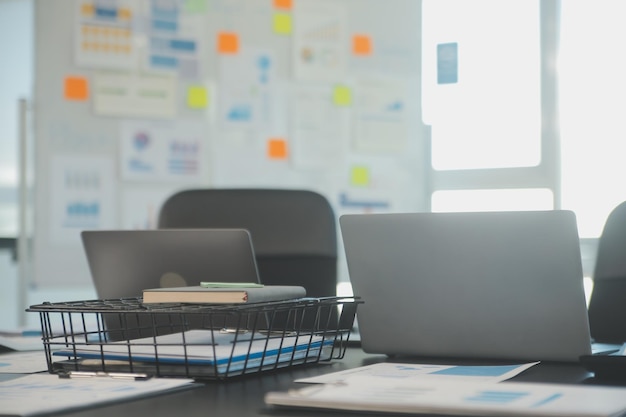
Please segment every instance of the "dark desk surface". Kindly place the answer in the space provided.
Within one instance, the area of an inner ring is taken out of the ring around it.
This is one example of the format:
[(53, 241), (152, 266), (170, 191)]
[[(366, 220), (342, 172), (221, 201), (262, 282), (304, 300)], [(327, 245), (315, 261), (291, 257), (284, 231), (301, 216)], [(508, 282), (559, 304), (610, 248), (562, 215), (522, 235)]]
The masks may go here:
[[(193, 389), (164, 394), (158, 396), (55, 415), (94, 417), (136, 417), (145, 415), (150, 417), (195, 416), (239, 417), (256, 416), (316, 416), (322, 414), (336, 416), (355, 416), (355, 413), (329, 412), (298, 410), (272, 409), (265, 405), (263, 398), (267, 391), (282, 391), (292, 388), (294, 379), (319, 375), (388, 360), (386, 356), (365, 354), (360, 348), (349, 348), (344, 359), (315, 365), (295, 367), (278, 371), (233, 378), (225, 381), (216, 381), (206, 382)], [(542, 363), (518, 375), (514, 380), (519, 381), (563, 383), (582, 383), (592, 376), (580, 366), (574, 364)], [(413, 359), (417, 363), (429, 362), (425, 360)], [(410, 362), (410, 360), (400, 359), (399, 362)], [(439, 363), (448, 363), (451, 361), (442, 361)]]

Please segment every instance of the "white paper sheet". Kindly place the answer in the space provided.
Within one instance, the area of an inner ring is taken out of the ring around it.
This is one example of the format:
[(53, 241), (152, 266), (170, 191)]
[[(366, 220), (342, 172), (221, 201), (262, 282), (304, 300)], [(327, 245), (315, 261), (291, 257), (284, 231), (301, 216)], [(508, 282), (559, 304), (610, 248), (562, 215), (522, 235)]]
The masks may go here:
[(420, 413), (454, 415), (458, 414), (467, 415), (531, 416), (600, 417), (621, 416), (626, 410), (626, 388), (565, 385), (541, 383), (488, 383), (460, 381), (431, 381), (370, 377), (364, 376), (358, 379), (351, 379), (348, 383), (315, 385), (287, 392), (271, 392), (266, 395), (265, 402), (269, 404), (350, 410), (407, 413)]
[(18, 378), (0, 382), (0, 414), (25, 416), (42, 413), (49, 413), (57, 411), (81, 408), (129, 398), (151, 395), (178, 388), (188, 385), (193, 381), (189, 379), (157, 378), (141, 381), (126, 380), (103, 377), (72, 379), (63, 379), (51, 374), (34, 374)]
[(45, 354), (43, 350), (43, 344), (39, 337), (39, 344), (41, 347), (39, 351), (17, 352), (11, 352), (0, 355), (0, 373), (31, 373), (44, 372), (48, 371), (48, 368)]
[(396, 363), (384, 362), (333, 373), (296, 380), (296, 382), (317, 383), (347, 383), (359, 378), (368, 377), (376, 378), (382, 381), (396, 379), (411, 381), (427, 380), (431, 381), (448, 380), (461, 381), (500, 382), (511, 378), (540, 362), (508, 365), (481, 365), (475, 366)]
[[(316, 357), (320, 352), (320, 348), (329, 346), (333, 343), (332, 339), (323, 340), (322, 336), (310, 336), (306, 335), (268, 338), (261, 334), (255, 335), (255, 341), (250, 341), (250, 334), (239, 334), (235, 343), (235, 335), (231, 333), (222, 334), (216, 331), (206, 330), (192, 330), (182, 333), (137, 339), (121, 342), (100, 344), (96, 343), (76, 346), (76, 355), (85, 358), (104, 358), (108, 360), (131, 360), (140, 362), (153, 363), (158, 359), (159, 363), (217, 366), (219, 372), (232, 371), (270, 365), (306, 358)], [(74, 356), (74, 349), (56, 351), (55, 355)], [(322, 358), (327, 354), (323, 351)]]

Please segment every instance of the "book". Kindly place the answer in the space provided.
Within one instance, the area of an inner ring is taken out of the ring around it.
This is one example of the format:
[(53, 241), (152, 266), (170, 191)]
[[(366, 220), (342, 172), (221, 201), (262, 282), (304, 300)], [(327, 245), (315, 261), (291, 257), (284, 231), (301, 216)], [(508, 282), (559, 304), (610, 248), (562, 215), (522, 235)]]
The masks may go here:
[(298, 286), (266, 285), (261, 287), (248, 287), (244, 288), (191, 286), (181, 287), (163, 288), (145, 289), (143, 292), (143, 304), (156, 303), (195, 303), (232, 304), (267, 302), (302, 298), (306, 296), (306, 291), (304, 287)]
[(486, 383), (439, 381), (426, 380), (384, 379), (373, 377), (363, 377), (331, 384), (313, 384), (303, 388), (280, 392), (268, 392), (264, 399), (266, 404), (275, 406), (346, 410), (365, 412), (481, 416), (489, 416), (594, 417), (612, 417), (622, 416), (626, 410), (626, 387), (592, 386), (580, 386), (557, 384), (518, 382)]

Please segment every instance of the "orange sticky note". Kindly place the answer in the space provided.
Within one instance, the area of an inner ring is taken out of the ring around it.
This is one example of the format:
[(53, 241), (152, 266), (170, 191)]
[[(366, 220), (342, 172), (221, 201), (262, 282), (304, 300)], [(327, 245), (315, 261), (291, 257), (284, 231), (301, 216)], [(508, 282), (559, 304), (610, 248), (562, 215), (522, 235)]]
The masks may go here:
[(236, 33), (228, 32), (222, 32), (218, 34), (218, 52), (224, 54), (232, 54), (238, 52), (239, 46), (238, 36)]
[(287, 144), (285, 140), (280, 138), (273, 138), (268, 140), (268, 147), (267, 145), (268, 157), (271, 159), (283, 159), (287, 158), (288, 153), (287, 148)]
[(86, 78), (80, 77), (66, 77), (64, 84), (64, 95), (65, 99), (70, 100), (86, 100), (88, 97), (88, 83)]
[(291, 9), (292, 7), (292, 0), (274, 0), (273, 3), (275, 8), (286, 9)]
[(370, 37), (366, 35), (353, 35), (353, 53), (356, 55), (370, 55), (372, 52), (372, 43)]

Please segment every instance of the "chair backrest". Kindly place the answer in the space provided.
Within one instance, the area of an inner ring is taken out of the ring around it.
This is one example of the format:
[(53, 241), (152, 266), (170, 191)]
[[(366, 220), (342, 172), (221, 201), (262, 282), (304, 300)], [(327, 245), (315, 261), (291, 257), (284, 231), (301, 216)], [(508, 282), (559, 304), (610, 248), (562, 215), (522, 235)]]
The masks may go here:
[(613, 343), (619, 343), (626, 342), (626, 201), (619, 205), (609, 214), (601, 235), (599, 241), (593, 279), (594, 285), (589, 304), (589, 319), (591, 335), (596, 342)]
[(158, 221), (158, 228), (244, 228), (250, 232), (256, 256), (261, 282), (273, 285), (300, 285), (306, 288), (308, 296), (319, 297), (336, 295), (337, 273), (337, 235), (336, 220), (331, 206), (324, 196), (308, 190), (264, 189), (194, 189), (179, 192), (168, 198), (161, 208)]

